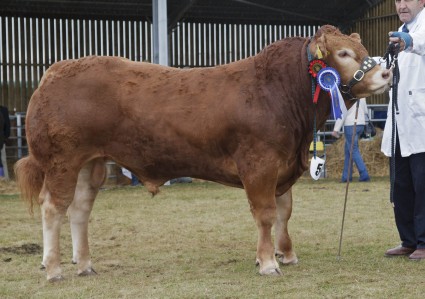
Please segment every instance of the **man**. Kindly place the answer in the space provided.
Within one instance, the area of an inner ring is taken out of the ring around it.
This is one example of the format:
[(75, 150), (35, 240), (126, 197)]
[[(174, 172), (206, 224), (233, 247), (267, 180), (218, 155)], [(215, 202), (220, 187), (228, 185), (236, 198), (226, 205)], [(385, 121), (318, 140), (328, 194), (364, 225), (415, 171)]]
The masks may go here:
[(0, 161), (0, 178), (5, 178), (7, 181), (9, 178), (7, 163), (5, 145), (5, 140), (10, 137), (10, 123), (9, 112), (6, 106), (0, 106)]
[[(344, 161), (344, 165), (341, 182), (347, 182), (347, 178), (352, 182), (353, 167), (353, 163), (349, 164), (351, 147), (353, 148), (352, 155), (352, 161), (356, 166), (359, 172), (359, 182), (369, 182), (370, 178), (367, 169), (360, 152), (358, 144), (358, 141), (367, 121), (369, 118), (367, 105), (365, 97), (358, 100), (360, 105), (354, 105), (344, 114), (342, 119), (338, 119), (336, 120), (332, 134), (333, 137), (338, 138), (340, 137), (339, 133), (343, 125), (344, 127), (345, 142), (344, 153), (345, 157)], [(356, 123), (356, 130), (354, 133), (354, 123)], [(354, 134), (354, 144), (352, 144), (352, 138)], [(348, 173), (348, 168), (350, 168), (350, 173)]]
[[(400, 27), (398, 32), (389, 32), (390, 42), (400, 44), (400, 52), (398, 57), (400, 74), (397, 97), (398, 107), (398, 112), (395, 116), (395, 125), (396, 131), (395, 136), (395, 177), (393, 194), (395, 222), (401, 239), (401, 245), (386, 251), (385, 256), (390, 257), (408, 255), (410, 260), (418, 260), (425, 259), (425, 78), (425, 13), (424, 8), (425, 0), (396, 0), (395, 5), (399, 18), (404, 24)], [(392, 100), (391, 98), (381, 149), (386, 156), (391, 156), (392, 126)]]

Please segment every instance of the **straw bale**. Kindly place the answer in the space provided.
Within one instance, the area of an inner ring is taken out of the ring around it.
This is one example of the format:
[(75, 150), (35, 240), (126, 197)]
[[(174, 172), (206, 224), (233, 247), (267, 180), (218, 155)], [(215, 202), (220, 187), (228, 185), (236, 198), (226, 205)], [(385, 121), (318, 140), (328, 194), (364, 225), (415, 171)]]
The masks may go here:
[[(383, 132), (380, 128), (376, 128), (377, 132), (376, 136), (370, 139), (360, 139), (359, 144), (360, 152), (368, 170), (370, 176), (389, 176), (389, 162), (387, 157), (380, 151)], [(326, 148), (326, 177), (335, 178), (341, 178), (344, 165), (344, 153), (345, 137), (343, 136)], [(357, 168), (354, 163), (353, 178), (358, 177), (359, 175)]]

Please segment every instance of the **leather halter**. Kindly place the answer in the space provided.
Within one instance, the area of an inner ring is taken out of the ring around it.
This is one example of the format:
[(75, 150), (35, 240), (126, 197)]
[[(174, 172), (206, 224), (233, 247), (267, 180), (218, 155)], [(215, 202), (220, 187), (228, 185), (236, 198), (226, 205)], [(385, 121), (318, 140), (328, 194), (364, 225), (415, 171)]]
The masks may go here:
[(351, 94), (351, 90), (353, 86), (361, 81), (364, 77), (366, 72), (370, 71), (377, 63), (374, 59), (368, 56), (366, 56), (360, 66), (360, 69), (355, 72), (352, 79), (346, 84), (341, 84), (340, 88), (341, 92), (351, 97), (351, 99), (357, 99)]

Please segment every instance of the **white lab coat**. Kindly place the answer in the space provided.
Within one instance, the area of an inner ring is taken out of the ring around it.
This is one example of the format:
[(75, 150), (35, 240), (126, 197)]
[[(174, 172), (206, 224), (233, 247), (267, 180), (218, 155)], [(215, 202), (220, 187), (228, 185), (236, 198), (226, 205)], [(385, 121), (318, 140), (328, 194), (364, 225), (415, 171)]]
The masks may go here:
[[(407, 24), (409, 32), (413, 40), (413, 47), (401, 52), (398, 57), (400, 74), (400, 79), (398, 87), (398, 100), (399, 114), (395, 116), (402, 157), (406, 157), (413, 154), (425, 152), (425, 9), (423, 9), (411, 23)], [(390, 99), (388, 110), (388, 115), (385, 127), (381, 148), (382, 152), (387, 156), (391, 156), (392, 99)], [(392, 89), (389, 96), (392, 98)], [(399, 27), (400, 32), (402, 27)]]
[[(333, 130), (337, 132), (341, 131), (342, 126), (353, 126), (355, 121), (356, 108), (357, 104), (355, 104), (344, 114), (342, 119), (337, 119), (335, 122), (334, 128)], [(368, 110), (365, 98), (361, 98), (360, 100), (359, 98), (359, 106), (356, 125), (365, 125), (366, 123), (369, 119)]]

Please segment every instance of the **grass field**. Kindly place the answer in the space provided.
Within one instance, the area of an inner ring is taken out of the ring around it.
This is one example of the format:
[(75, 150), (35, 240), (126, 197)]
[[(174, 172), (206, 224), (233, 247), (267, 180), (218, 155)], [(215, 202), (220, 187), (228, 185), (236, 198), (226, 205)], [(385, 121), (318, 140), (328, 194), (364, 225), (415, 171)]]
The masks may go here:
[(345, 185), (331, 179), (319, 180), (302, 179), (294, 186), (294, 209), (289, 229), (299, 260), (299, 265), (282, 267), (283, 277), (262, 277), (255, 266), (256, 230), (243, 190), (227, 187), (212, 183), (177, 184), (161, 188), (161, 192), (153, 198), (143, 187), (125, 187), (102, 190), (96, 201), (90, 222), (90, 241), (93, 265), (99, 275), (90, 277), (77, 277), (75, 265), (71, 264), (72, 253), (69, 226), (64, 223), (61, 236), (62, 266), (66, 280), (55, 284), (47, 282), (40, 266), (42, 255), (42, 235), (40, 213), (36, 210), (34, 217), (29, 216), (15, 189), (2, 184), (0, 199), (0, 282), (0, 298), (421, 298), (425, 289), (425, 262), (413, 262), (405, 258), (388, 259), (383, 256), (385, 250), (399, 243), (389, 199), (389, 178), (373, 178), (371, 183), (351, 183), (349, 189), (341, 259), (337, 258), (345, 190)]

